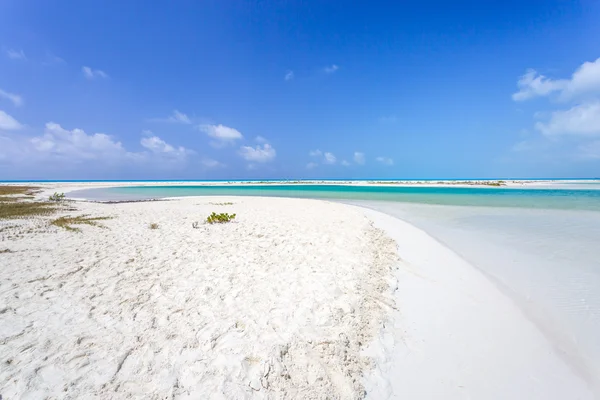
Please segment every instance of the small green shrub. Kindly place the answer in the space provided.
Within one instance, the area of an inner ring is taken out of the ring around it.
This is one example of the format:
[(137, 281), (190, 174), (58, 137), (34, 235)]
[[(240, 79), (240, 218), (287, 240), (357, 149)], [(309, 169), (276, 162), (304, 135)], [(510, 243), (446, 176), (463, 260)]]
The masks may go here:
[(65, 195), (64, 193), (60, 193), (56, 192), (48, 198), (50, 199), (48, 200), (55, 202), (60, 202), (65, 200)]
[(206, 222), (210, 224), (221, 223), (226, 223), (230, 222), (235, 219), (236, 215), (237, 214), (220, 213), (218, 214), (214, 212), (212, 212), (212, 214), (207, 217)]

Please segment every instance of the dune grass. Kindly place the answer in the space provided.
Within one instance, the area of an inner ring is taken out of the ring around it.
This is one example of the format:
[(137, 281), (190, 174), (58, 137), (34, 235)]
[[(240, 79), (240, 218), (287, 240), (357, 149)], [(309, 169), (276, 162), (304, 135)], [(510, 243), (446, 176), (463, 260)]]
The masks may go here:
[(59, 227), (63, 228), (69, 231), (77, 232), (81, 232), (81, 229), (77, 227), (74, 227), (74, 225), (86, 225), (102, 227), (102, 225), (98, 224), (98, 221), (110, 219), (112, 217), (90, 217), (87, 215), (81, 215), (76, 217), (68, 216), (63, 216), (51, 221), (50, 224)]
[(31, 186), (27, 186), (5, 185), (0, 185), (0, 196), (11, 195), (33, 195), (37, 191), (39, 191), (39, 188)]
[(0, 202), (0, 219), (14, 219), (38, 216), (46, 216), (55, 213), (58, 209), (54, 204), (47, 202), (33, 202), (29, 201), (25, 202), (21, 201), (10, 201), (6, 202)]

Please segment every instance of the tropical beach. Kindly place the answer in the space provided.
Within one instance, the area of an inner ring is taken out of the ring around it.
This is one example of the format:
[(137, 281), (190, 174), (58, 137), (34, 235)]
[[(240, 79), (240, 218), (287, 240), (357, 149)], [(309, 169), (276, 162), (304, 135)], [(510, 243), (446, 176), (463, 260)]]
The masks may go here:
[[(578, 346), (559, 340), (565, 325), (541, 325), (539, 309), (531, 309), (486, 270), (466, 260), (421, 229), (405, 221), (420, 214), (414, 204), (397, 202), (356, 201), (360, 207), (329, 200), (242, 196), (196, 196), (164, 198), (93, 201), (77, 200), (81, 183), (38, 183), (29, 196), (9, 195), (20, 202), (45, 202), (55, 193), (66, 193), (65, 199), (52, 204), (53, 213), (21, 219), (2, 219), (1, 339), (0, 356), (6, 362), (0, 374), (3, 396), (78, 398), (82, 396), (204, 398), (429, 398), (460, 399), (469, 396), (477, 398), (594, 399), (598, 393), (596, 364), (594, 334), (567, 330)], [(229, 224), (208, 224), (205, 218), (213, 212), (236, 216)], [(483, 215), (496, 208), (463, 206), (463, 211)], [(468, 237), (473, 248), (486, 243), (474, 233)], [(588, 324), (597, 311), (593, 298), (589, 298)], [(65, 216), (73, 225), (52, 223)], [(394, 208), (410, 213), (394, 217)], [(529, 267), (542, 280), (544, 274)], [(101, 191), (111, 184), (97, 185)], [(80, 217), (91, 223), (78, 223)]]
[(0, 5), (0, 400), (108, 399), (199, 400), (600, 400), (600, 53), (600, 2), (560, 0), (506, 2), (440, 1), (194, 1), (156, 2), (105, 0), (100, 2), (1, 0)]

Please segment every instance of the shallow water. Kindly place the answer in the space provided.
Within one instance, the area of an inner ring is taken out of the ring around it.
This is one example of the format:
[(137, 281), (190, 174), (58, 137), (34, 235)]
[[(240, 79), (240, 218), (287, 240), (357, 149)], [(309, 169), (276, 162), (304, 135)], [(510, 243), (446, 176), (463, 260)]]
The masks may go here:
[(400, 187), (320, 185), (200, 186), (124, 187), (86, 190), (70, 193), (71, 197), (109, 200), (208, 195), (274, 196), (329, 199), (372, 208), (403, 219), (419, 227), (466, 259), (498, 285), (519, 307), (526, 316), (542, 330), (570, 366), (600, 392), (600, 323), (600, 191), (588, 188), (584, 190), (567, 184), (551, 188), (522, 189), (518, 188)]
[(484, 187), (430, 187), (412, 186), (406, 187), (363, 185), (288, 185), (272, 184), (270, 185), (247, 185), (243, 186), (229, 185), (207, 186), (136, 186), (81, 190), (70, 194), (73, 197), (79, 197), (100, 200), (139, 199), (169, 197), (211, 195), (262, 196), (313, 198), (355, 200), (374, 200), (428, 204), (500, 207), (516, 207), (542, 209), (553, 209), (600, 210), (600, 190), (588, 189), (572, 189), (566, 185), (562, 188), (537, 188), (533, 189)]

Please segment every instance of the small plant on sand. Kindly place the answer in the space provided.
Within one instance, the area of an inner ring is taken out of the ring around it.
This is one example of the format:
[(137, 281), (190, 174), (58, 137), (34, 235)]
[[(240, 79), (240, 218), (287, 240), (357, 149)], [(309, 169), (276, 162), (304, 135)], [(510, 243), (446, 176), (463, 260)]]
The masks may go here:
[(210, 224), (221, 223), (226, 223), (230, 222), (235, 219), (236, 215), (236, 214), (221, 213), (219, 214), (212, 212), (212, 214), (207, 217), (206, 222)]
[(224, 202), (218, 203), (210, 202), (212, 203), (208, 203), (212, 205), (223, 206), (227, 206), (235, 204), (232, 202)]
[(60, 193), (56, 192), (48, 198), (50, 199), (48, 200), (55, 202), (60, 202), (65, 200), (65, 195), (64, 193)]
[(199, 227), (199, 222), (196, 221), (192, 223), (192, 227), (195, 229), (198, 229)]
[(155, 230), (153, 229), (158, 229), (159, 227), (160, 226), (156, 223), (151, 223), (149, 226), (149, 228)]
[(97, 221), (110, 219), (110, 217), (89, 217), (85, 215), (81, 215), (76, 217), (64, 216), (51, 221), (51, 225), (63, 228), (69, 231), (78, 232), (82, 231), (78, 228), (71, 225), (81, 225), (100, 226)]

